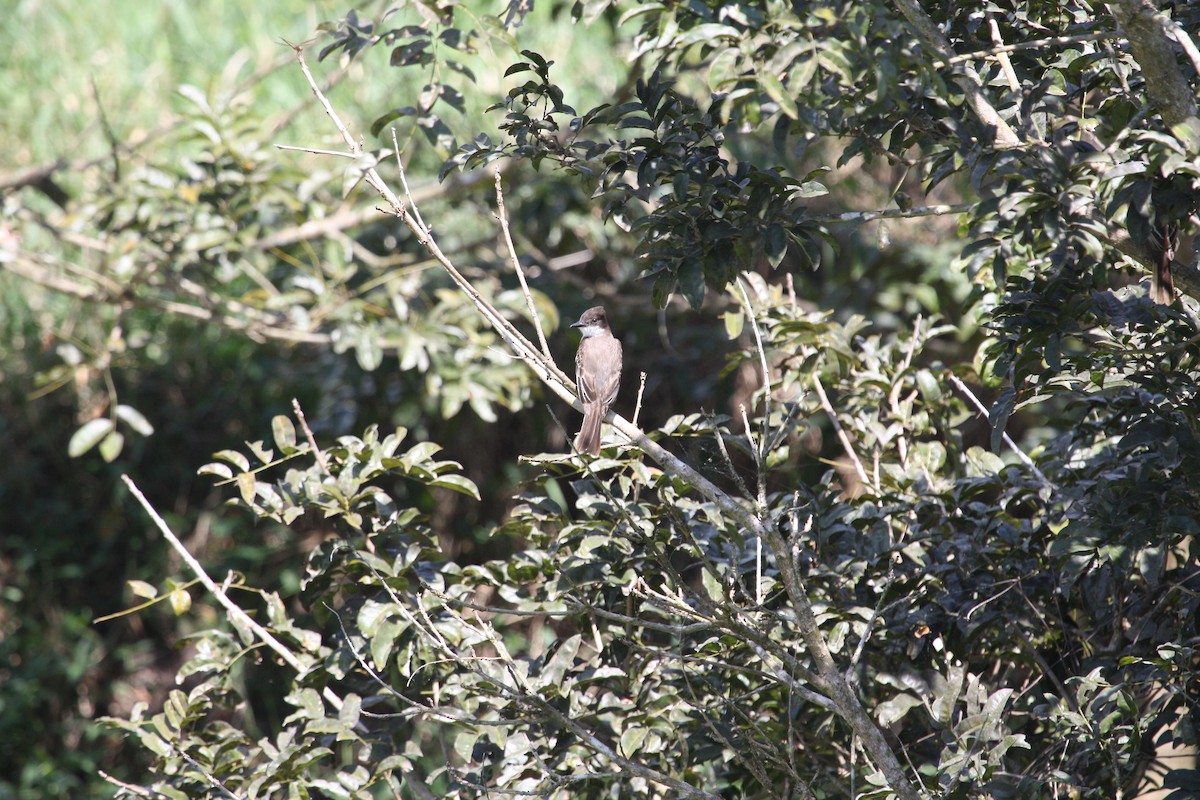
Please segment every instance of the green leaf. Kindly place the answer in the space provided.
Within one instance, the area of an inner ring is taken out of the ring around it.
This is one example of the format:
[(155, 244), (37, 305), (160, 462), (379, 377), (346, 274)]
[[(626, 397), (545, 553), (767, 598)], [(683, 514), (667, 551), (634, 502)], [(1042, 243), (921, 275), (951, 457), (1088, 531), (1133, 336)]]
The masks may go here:
[(114, 422), (108, 418), (100, 418), (89, 421), (79, 428), (72, 436), (68, 445), (68, 453), (70, 457), (78, 457), (97, 445), (114, 430)]
[(620, 753), (627, 758), (637, 754), (650, 731), (644, 727), (636, 725), (630, 725), (624, 730), (620, 738)]
[(739, 48), (730, 46), (718, 49), (709, 62), (708, 77), (709, 88), (713, 91), (725, 91), (729, 83), (735, 82), (738, 78), (736, 70), (739, 62)]
[(1176, 124), (1171, 127), (1171, 131), (1180, 141), (1184, 143), (1188, 151), (1193, 155), (1200, 154), (1200, 121), (1195, 116), (1191, 116)]
[(399, 458), (408, 470), (418, 466), (428, 466), (432, 457), (442, 449), (440, 445), (427, 441), (417, 443)]
[(726, 601), (726, 594), (719, 578), (709, 569), (705, 569), (701, 571), (701, 579), (702, 585), (709, 600), (718, 603), (722, 603)]
[(359, 610), (357, 618), (357, 625), (367, 637), (374, 636), (378, 627), (393, 610), (392, 604), (383, 603), (368, 599)]
[(190, 593), (184, 589), (177, 589), (170, 593), (169, 600), (173, 613), (177, 616), (181, 616), (187, 613), (191, 609), (192, 601)]
[(690, 259), (682, 264), (678, 276), (679, 288), (684, 297), (693, 309), (699, 309), (703, 302), (705, 291), (705, 278), (701, 261), (694, 259)]
[(142, 414), (131, 406), (120, 404), (115, 409), (117, 417), (130, 426), (135, 432), (148, 437), (154, 433), (154, 428)]
[(249, 505), (253, 504), (255, 493), (256, 479), (254, 473), (246, 471), (238, 474), (236, 480), (240, 494), (244, 502)]
[(940, 383), (928, 369), (919, 369), (916, 373), (916, 380), (923, 399), (927, 402), (934, 403), (941, 401), (942, 397), (942, 388)]
[(289, 697), (288, 701), (297, 706), (305, 718), (312, 720), (324, 719), (324, 705), (319, 693), (314, 688), (303, 688), (297, 693)]
[(171, 758), (174, 754), (174, 750), (168, 742), (158, 735), (149, 731), (143, 731), (139, 737), (142, 745), (160, 757), (166, 759)]
[(406, 622), (389, 618), (381, 621), (378, 625), (374, 626), (370, 641), (370, 651), (373, 664), (378, 669), (384, 669), (387, 665), (391, 655), (395, 648), (395, 642), (397, 638), (408, 626)]
[(127, 584), (134, 595), (148, 599), (153, 599), (158, 596), (158, 592), (157, 588), (150, 584), (139, 580), (128, 580)]
[(1004, 461), (993, 452), (979, 447), (970, 447), (965, 455), (968, 468), (968, 474), (974, 477), (988, 477), (998, 474), (1004, 467)]
[(759, 83), (768, 96), (778, 104), (782, 112), (789, 118), (795, 120), (799, 117), (797, 106), (794, 99), (788, 93), (779, 79), (769, 72), (763, 71), (758, 74)]
[(562, 683), (568, 670), (573, 667), (582, 641), (581, 635), (575, 634), (563, 642), (542, 669), (540, 675), (541, 680), (545, 686), (556, 686)]
[(1016, 396), (1015, 389), (1010, 386), (1003, 389), (993, 405), (989, 413), (989, 421), (992, 427), (991, 436), (991, 448), (993, 452), (999, 452), (1009, 417), (1013, 413)]
[(741, 310), (725, 312), (722, 316), (725, 326), (728, 338), (735, 341), (741, 334), (744, 327), (745, 318)]
[(477, 500), (481, 499), (478, 488), (475, 483), (465, 476), (453, 474), (442, 475), (429, 483), (430, 486), (446, 488), (469, 496)]
[(768, 262), (772, 268), (777, 268), (782, 262), (787, 253), (788, 245), (788, 237), (781, 225), (770, 225), (765, 232), (763, 246)]
[(383, 353), (376, 330), (372, 325), (361, 329), (356, 340), (355, 347), (356, 360), (362, 369), (369, 372), (376, 370), (382, 362)]
[(296, 429), (290, 418), (284, 415), (276, 415), (272, 420), (272, 430), (275, 443), (282, 453), (287, 454), (294, 451), (296, 446)]
[(223, 450), (214, 454), (214, 457), (230, 463), (242, 471), (250, 470), (250, 461), (242, 454), (233, 450)]
[(912, 709), (922, 705), (921, 700), (909, 693), (901, 693), (894, 696), (889, 700), (878, 705), (875, 709), (875, 715), (880, 724), (885, 727), (890, 727), (901, 719)]
[(361, 711), (361, 700), (360, 696), (354, 693), (349, 693), (343, 697), (343, 705), (338, 714), (339, 721), (347, 728), (354, 728), (359, 722)]
[(675, 289), (677, 282), (673, 274), (664, 271), (656, 274), (652, 289), (652, 300), (655, 307), (659, 309), (665, 308), (670, 299), (671, 294)]
[(233, 473), (228, 465), (214, 462), (205, 465), (197, 470), (197, 474), (204, 475), (213, 475), (219, 478), (226, 479), (232, 479)]
[(125, 439), (123, 435), (119, 431), (113, 430), (100, 442), (98, 450), (104, 460), (109, 463), (113, 462), (119, 455), (122, 450)]

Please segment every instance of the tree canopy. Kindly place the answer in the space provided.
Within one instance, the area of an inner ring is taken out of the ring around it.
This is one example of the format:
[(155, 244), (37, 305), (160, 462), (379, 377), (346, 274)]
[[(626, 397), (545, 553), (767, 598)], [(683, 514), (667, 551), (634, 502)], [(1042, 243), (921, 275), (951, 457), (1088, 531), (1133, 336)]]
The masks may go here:
[[(145, 769), (116, 782), (123, 797), (1152, 797), (1184, 798), (1200, 790), (1196, 743), (1200, 495), (1200, 277), (1191, 240), (1200, 225), (1197, 4), (993, 2), (633, 3), (584, 0), (484, 12), (471, 3), (419, 2), (331, 21), (293, 54), (316, 99), (305, 126), (263, 119), (245, 91), (181, 89), (189, 110), (170, 159), (149, 152), (96, 163), (111, 175), (48, 211), (30, 199), (36, 180), (12, 201), (23, 227), (3, 253), (10, 273), (83, 303), (81, 345), (43, 373), (66, 381), (83, 364), (110, 387), (69, 441), (73, 457), (124, 466), (128, 524), (153, 527), (183, 560), (130, 586), (145, 601), (169, 601), (183, 643), (177, 685), (106, 720), (147, 752)], [(163, 365), (177, 360), (217, 384), (199, 390), (224, 439), (193, 463), (230, 544), (195, 560), (190, 513), (164, 514), (141, 450), (160, 436)], [(628, 370), (600, 458), (574, 453), (569, 321), (601, 302), (624, 345)], [(396, 87), (394, 106), (362, 110), (340, 102), (335, 84), (346, 78)], [(221, 373), (264, 394), (224, 408)], [(268, 563), (237, 548), (264, 535), (275, 545)]]

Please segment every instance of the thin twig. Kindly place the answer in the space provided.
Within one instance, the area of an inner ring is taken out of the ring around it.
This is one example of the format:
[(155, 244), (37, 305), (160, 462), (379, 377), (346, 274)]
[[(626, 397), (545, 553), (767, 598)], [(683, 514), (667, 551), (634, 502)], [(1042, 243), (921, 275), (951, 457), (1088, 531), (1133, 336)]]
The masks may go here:
[(153, 791), (137, 785), (127, 783), (119, 780), (102, 770), (97, 770), (98, 774), (106, 781), (123, 790), (141, 797), (170, 797), (160, 792)]
[(306, 146), (298, 146), (279, 144), (274, 145), (278, 150), (304, 152), (312, 154), (352, 159), (357, 157), (353, 154), (345, 151), (314, 148)]
[(1159, 13), (1158, 16), (1167, 32), (1174, 37), (1189, 58), (1197, 75), (1200, 75), (1200, 51), (1192, 39), (1178, 22), (1169, 18), (1165, 14)]
[(1109, 31), (1095, 33), (1052, 37), (993, 47), (986, 50), (957, 55), (947, 59), (934, 61), (932, 66), (941, 67), (977, 60), (996, 59), (1002, 54), (1026, 50), (1043, 50), (1049, 47), (1061, 45), (1081, 44), (1104, 40), (1120, 38), (1117, 33)]
[[(418, 210), (407, 205), (393, 192), (373, 166), (364, 170), (364, 181), (384, 199), (390, 212), (396, 216), (412, 230), (418, 241), (441, 266), (446, 273), (467, 296), (479, 312), (514, 351), (517, 357), (527, 361), (554, 378), (545, 382), (548, 387), (575, 408), (581, 408), (573, 389), (573, 384), (552, 360), (546, 359), (534, 345), (481, 294), (442, 251), (428, 226), (422, 221)], [(300, 49), (296, 49), (296, 57), (310, 86), (352, 152), (360, 153), (361, 149), (317, 85)], [(398, 165), (402, 182), (407, 185), (401, 161)]]
[[(771, 401), (772, 391), (769, 368), (762, 337), (744, 281), (739, 275), (737, 281), (746, 314), (750, 321), (762, 370), (764, 407), (763, 416), (763, 430), (758, 444), (755, 443), (745, 404), (739, 404), (745, 431), (755, 460), (757, 489), (756, 502), (760, 516), (765, 514), (767, 509), (766, 492), (765, 449), (767, 440), (772, 438), (770, 431)], [(755, 603), (761, 606), (763, 602), (762, 573), (763, 554), (761, 536), (755, 536)]]
[[(375, 203), (359, 207), (344, 206), (332, 214), (318, 219), (311, 219), (293, 226), (265, 234), (260, 238), (247, 241), (244, 247), (267, 250), (313, 239), (323, 238), (380, 218), (381, 214)], [(488, 177), (490, 172), (502, 172), (505, 166), (501, 164), (495, 164), (477, 173), (457, 174), (441, 182), (432, 182), (418, 186), (409, 193), (411, 203), (422, 202), (460, 190), (468, 189)], [(296, 149), (277, 144), (278, 149)]]
[(639, 374), (639, 383), (634, 412), (631, 421), (635, 427), (638, 423), (647, 376), (646, 372), (642, 371)]
[(967, 213), (974, 209), (974, 204), (965, 204), (920, 206), (906, 209), (893, 208), (877, 210), (854, 211), (832, 214), (805, 216), (806, 220), (815, 222), (832, 223), (849, 223), (868, 222), (885, 218), (906, 218), (928, 216), (936, 216)]
[[(746, 437), (757, 469), (761, 475), (762, 467), (762, 463), (759, 451), (760, 445), (756, 440), (752, 427), (748, 418), (748, 412), (745, 403), (739, 403), (738, 407)], [(762, 495), (761, 477), (759, 483), (759, 494), (758, 501), (762, 507), (765, 507), (765, 499)]]
[(419, 226), (427, 235), (431, 230), (421, 216), (419, 208), (408, 182), (398, 142), (398, 137), (395, 127), (391, 129), (394, 149), (396, 157), (398, 173), (405, 196), (408, 201), (408, 207)]
[[(714, 419), (713, 424), (713, 429), (714, 437), (727, 469), (727, 473), (732, 477), (740, 492), (748, 499), (752, 498), (752, 494), (749, 488), (735, 467), (729, 454), (721, 427)], [(748, 438), (753, 446), (753, 440), (749, 435), (747, 430)]]
[(1000, 64), (1008, 82), (1010, 90), (1016, 95), (1020, 92), (1020, 84), (1006, 50), (1004, 50), (1004, 43), (997, 23), (994, 16), (990, 11), (985, 11), (992, 40), (996, 46), (993, 51), (997, 60)]
[[(762, 337), (754, 312), (744, 280), (739, 276), (736, 281), (739, 289), (745, 313), (751, 325), (760, 362), (763, 384), (763, 413), (764, 427), (762, 439), (764, 443), (769, 436), (770, 428), (771, 404), (772, 389), (770, 377), (770, 372)], [(755, 448), (755, 462), (758, 469), (758, 478), (761, 494), (763, 478), (762, 469), (762, 455)], [(747, 421), (747, 435), (751, 434)]]
[[(295, 671), (304, 672), (308, 666), (228, 597), (225, 591), (214, 582), (201, 565), (176, 536), (128, 475), (121, 475), (122, 480), (163, 535), (205, 587), (227, 611), (230, 617), (237, 621), (238, 625), (249, 629)], [(322, 690), (323, 695), (333, 708), (340, 710), (344, 702), (328, 686)]]
[(301, 46), (288, 44), (297, 55), (297, 59), (304, 75), (309, 83), (310, 87), (328, 116), (338, 129), (343, 139), (349, 147), (353, 157), (361, 156), (362, 146), (351, 135), (346, 127), (339, 117), (326, 97), (325, 93), (320, 89), (303, 56), (303, 50)]
[(186, 761), (210, 783), (214, 788), (218, 789), (234, 800), (241, 800), (241, 798), (214, 775), (206, 769), (193, 757), (185, 751), (177, 747), (172, 746), (182, 759)]
[[(1024, 452), (1006, 432), (1002, 432), (1002, 438), (1004, 442), (1017, 457), (1024, 463), (1045, 486), (1053, 488), (1052, 484), (1038, 468), (1031, 458)], [(948, 373), (949, 380), (962, 395), (970, 401), (985, 419), (989, 418), (988, 410), (966, 384), (952, 373)]]
[(812, 378), (815, 389), (821, 402), (822, 407), (830, 421), (847, 455), (851, 460), (862, 483), (867, 486), (871, 486), (871, 481), (863, 465), (854, 450), (850, 440), (843, 428), (818, 376), (814, 374)]
[(537, 309), (533, 299), (511, 235), (502, 186), (502, 176), (498, 171), (495, 175), (495, 189), (498, 212), (497, 216), (513, 267), (521, 286), (539, 341), (543, 354), (548, 361), (552, 358)]
[(317, 444), (314, 434), (308, 424), (298, 399), (293, 398), (292, 405), (295, 413), (316, 460), (321, 469), (327, 476), (331, 475), (329, 468), (322, 451)]
[[(152, 308), (171, 314), (217, 325), (223, 328), (240, 332), (252, 338), (270, 339), (292, 343), (315, 344), (328, 344), (331, 338), (328, 334), (304, 331), (275, 325), (271, 315), (240, 306), (242, 312), (259, 318), (243, 319), (208, 308), (157, 297), (144, 296), (140, 293), (118, 294), (121, 300), (139, 307)], [(23, 253), (4, 265), (4, 269), (32, 282), (63, 294), (94, 302), (106, 302), (114, 298), (107, 290), (52, 273), (44, 264), (38, 263), (38, 259), (43, 257)], [(225, 303), (230, 312), (238, 310), (237, 304)], [(181, 280), (179, 288), (185, 288)]]
[(860, 662), (866, 646), (873, 633), (875, 625), (884, 608), (887, 595), (897, 578), (895, 570), (895, 557), (889, 559), (888, 573), (883, 586), (878, 593), (878, 598), (850, 660), (850, 664), (847, 669), (848, 672), (856, 669)]

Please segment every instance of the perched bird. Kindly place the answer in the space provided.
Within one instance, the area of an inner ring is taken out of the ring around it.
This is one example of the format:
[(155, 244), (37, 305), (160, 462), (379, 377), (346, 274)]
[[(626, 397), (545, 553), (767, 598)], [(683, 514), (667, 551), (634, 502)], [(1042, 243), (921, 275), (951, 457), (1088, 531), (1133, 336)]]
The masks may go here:
[(597, 306), (586, 310), (572, 327), (579, 329), (582, 336), (576, 355), (576, 380), (579, 398), (584, 410), (584, 419), (575, 444), (578, 450), (594, 455), (599, 454), (601, 424), (618, 393), (622, 367), (622, 348), (620, 342), (613, 336), (603, 306)]
[(1169, 304), (1175, 301), (1175, 295), (1171, 268), (1173, 260), (1185, 260), (1190, 253), (1195, 226), (1195, 216), (1200, 207), (1191, 184), (1192, 177), (1181, 172), (1167, 178), (1155, 177), (1150, 186), (1148, 202), (1144, 199), (1136, 211), (1145, 215), (1145, 225), (1149, 228), (1144, 237), (1144, 243), (1154, 259), (1154, 278), (1152, 286), (1152, 298), (1158, 303)]
[[(1185, 182), (1175, 175), (1168, 179), (1157, 177), (1132, 183), (1123, 191), (1129, 204), (1126, 217), (1126, 226), (1133, 242), (1145, 246), (1153, 258), (1151, 298), (1158, 303), (1168, 305), (1174, 301), (1174, 288), (1171, 267), (1172, 261), (1178, 257), (1181, 227), (1198, 209), (1188, 176)], [(1104, 148), (1101, 144), (1079, 139), (1065, 142), (1068, 153), (1086, 158)]]
[(1179, 226), (1173, 222), (1167, 222), (1154, 227), (1148, 240), (1148, 244), (1156, 257), (1156, 270), (1152, 286), (1152, 296), (1155, 302), (1168, 305), (1174, 301), (1174, 287), (1170, 268), (1178, 247), (1179, 237)]

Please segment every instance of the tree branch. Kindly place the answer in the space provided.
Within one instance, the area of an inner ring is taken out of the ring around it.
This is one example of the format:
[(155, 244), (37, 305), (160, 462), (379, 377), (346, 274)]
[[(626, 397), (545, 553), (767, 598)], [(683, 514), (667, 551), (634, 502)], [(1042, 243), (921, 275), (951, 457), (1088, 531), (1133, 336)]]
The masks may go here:
[(1192, 90), (1179, 68), (1172, 44), (1164, 27), (1165, 18), (1149, 0), (1118, 0), (1107, 4), (1115, 20), (1128, 38), (1133, 55), (1142, 70), (1149, 98), (1169, 128), (1197, 115), (1197, 107)]
[[(1022, 145), (1021, 140), (984, 95), (978, 76), (969, 67), (966, 74), (956, 76), (955, 80), (965, 94), (969, 106), (980, 121), (995, 130), (995, 147), (1008, 148)], [(933, 21), (915, 0), (895, 0), (896, 6), (915, 31), (918, 38), (924, 47), (948, 64), (956, 57), (949, 43)]]
[[(1105, 241), (1149, 273), (1153, 273), (1156, 268), (1157, 256), (1146, 247), (1133, 241), (1126, 230), (1119, 228), (1114, 228), (1105, 221), (1100, 220), (1106, 231)], [(1194, 265), (1172, 260), (1170, 268), (1175, 288), (1191, 297), (1200, 299), (1200, 270)]]
[[(238, 626), (252, 631), (256, 637), (272, 650), (289, 666), (298, 673), (304, 673), (309, 666), (231, 600), (222, 588), (210, 577), (196, 558), (191, 554), (145, 497), (129, 475), (121, 475), (122, 480), (164, 537), (175, 550), (210, 593), (226, 610), (229, 616), (235, 620)], [(343, 701), (330, 687), (325, 687), (321, 693), (335, 710), (342, 709)]]

